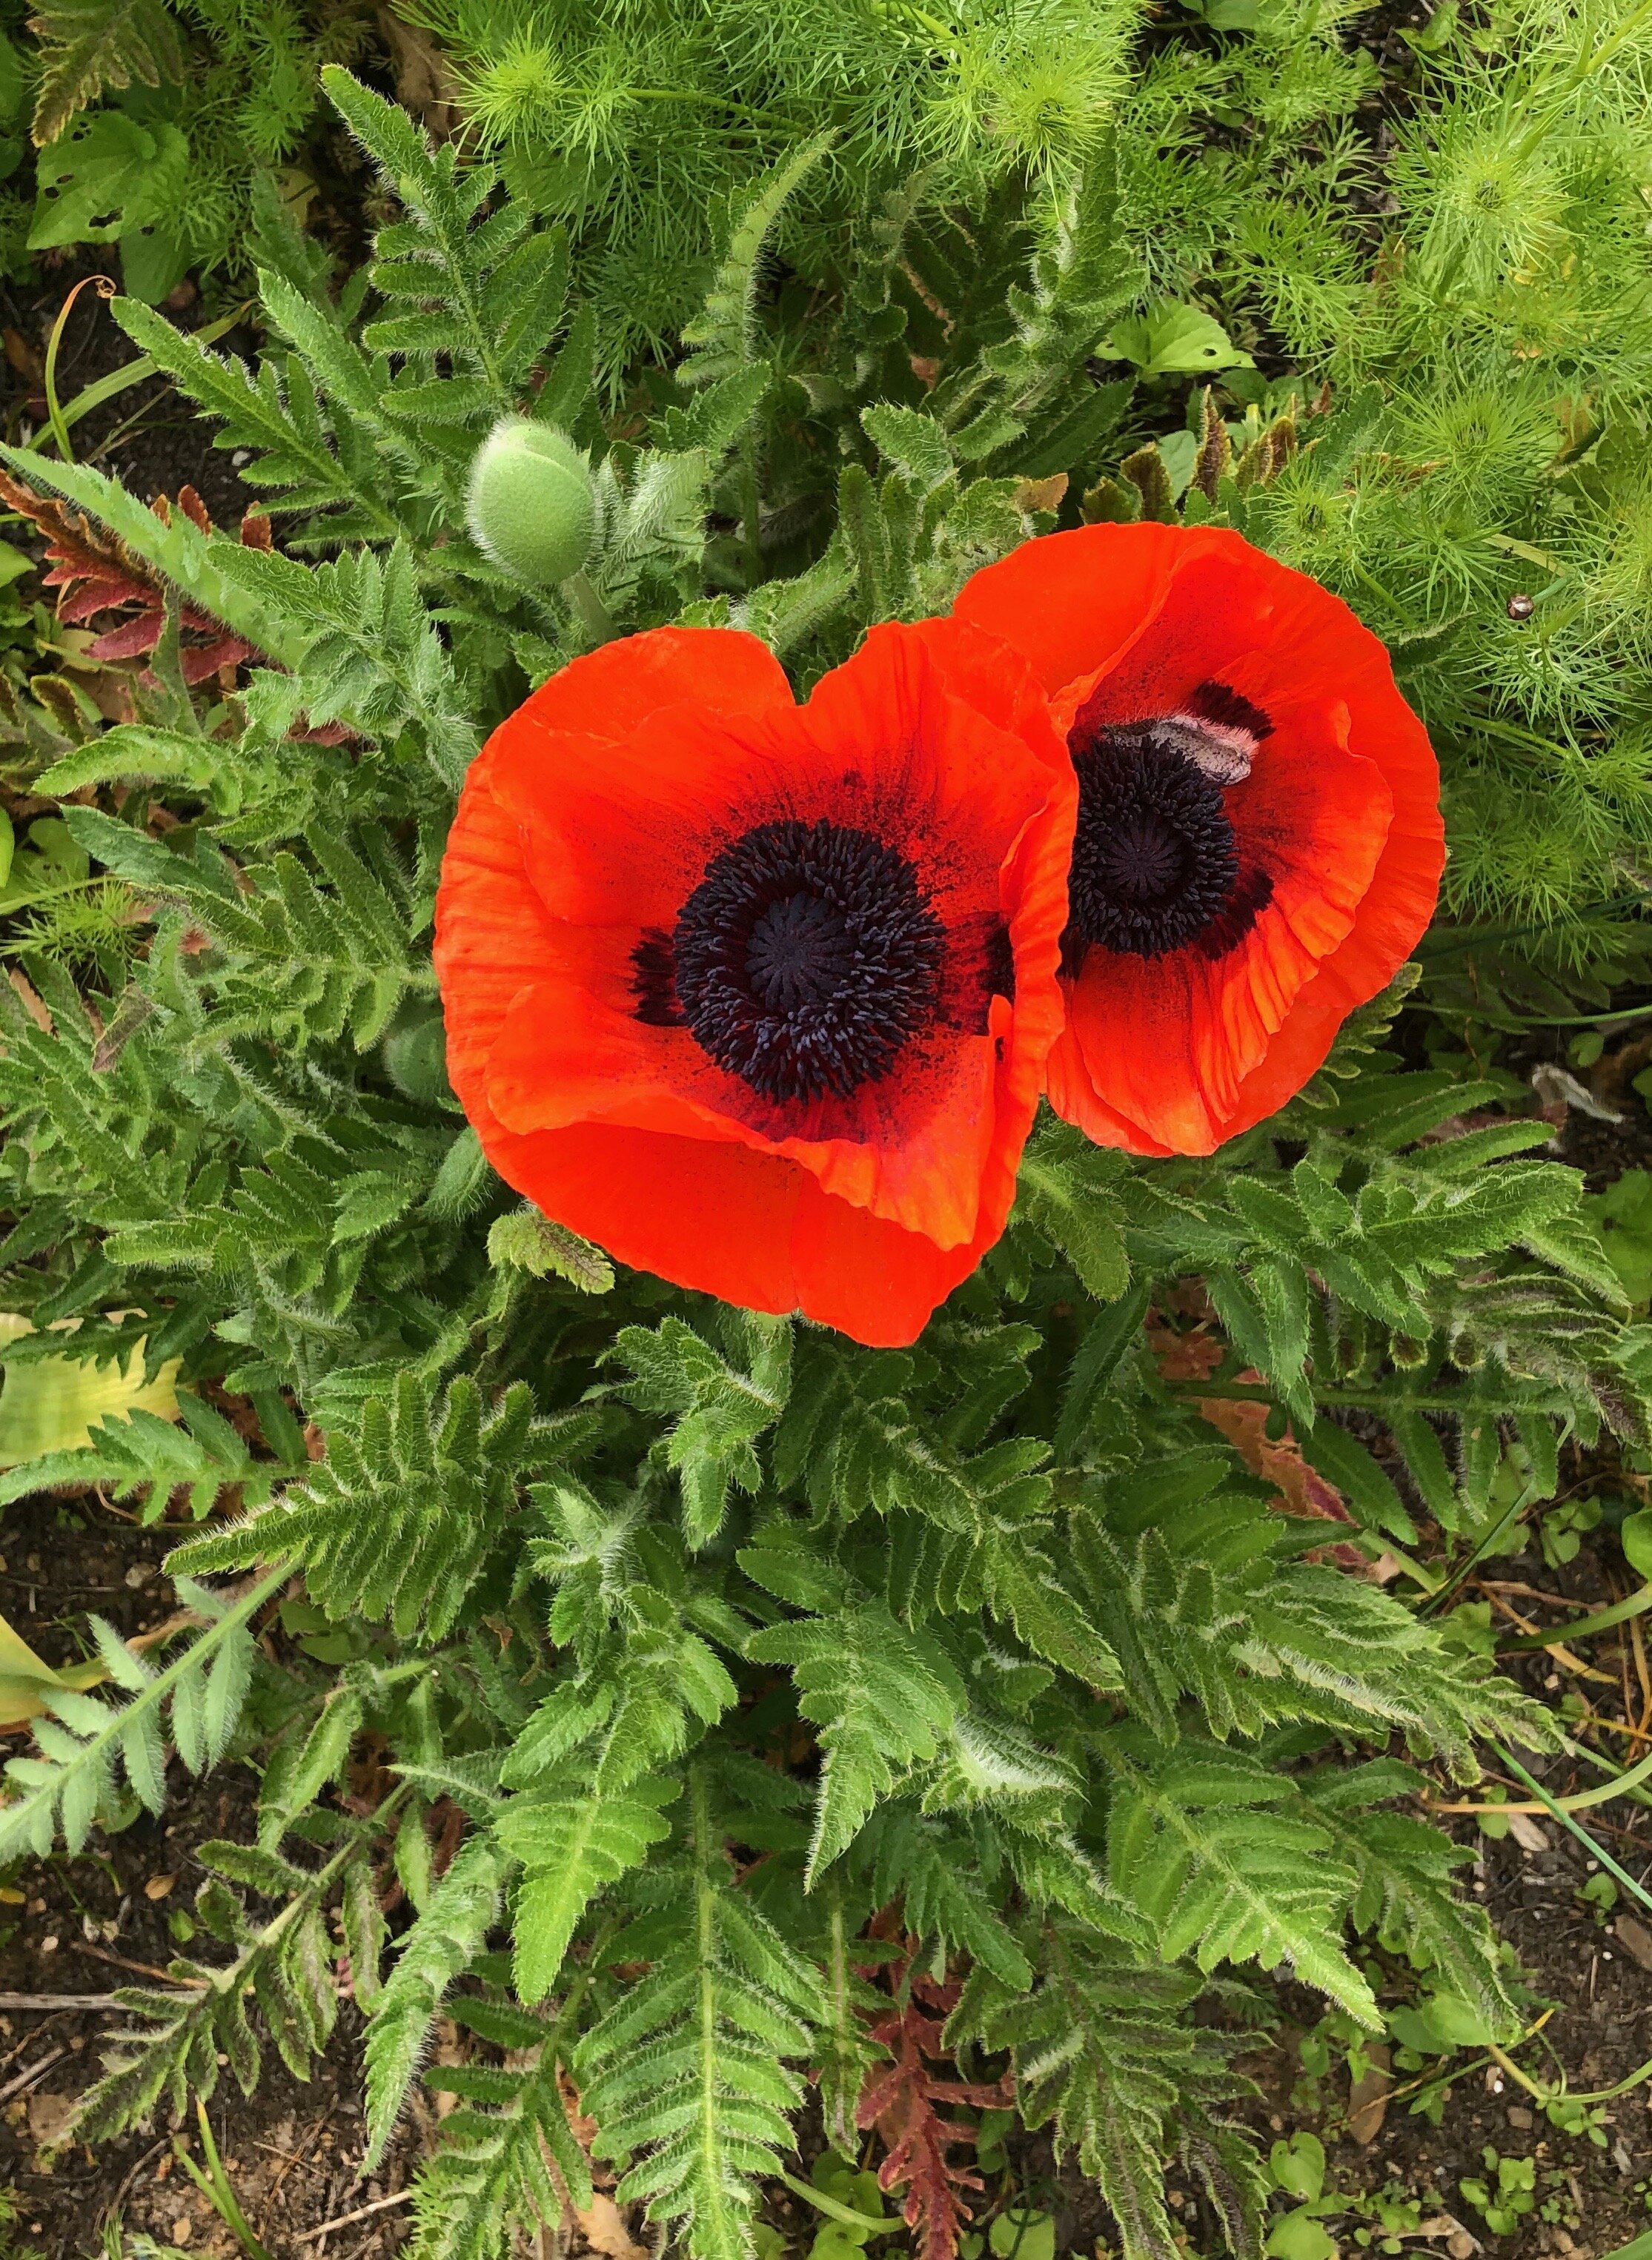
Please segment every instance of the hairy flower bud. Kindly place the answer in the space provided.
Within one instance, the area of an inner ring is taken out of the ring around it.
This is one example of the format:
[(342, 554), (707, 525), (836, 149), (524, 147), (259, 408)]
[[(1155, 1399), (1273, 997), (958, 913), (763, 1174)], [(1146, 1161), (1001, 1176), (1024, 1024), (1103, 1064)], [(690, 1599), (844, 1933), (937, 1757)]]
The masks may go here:
[(500, 420), (476, 454), (469, 476), (467, 511), (470, 532), (490, 559), (523, 581), (540, 587), (561, 582), (579, 570), (589, 554), (595, 525), (595, 499), (586, 458), (562, 431), (551, 425), (511, 416)]
[(424, 1105), (440, 1105), (453, 1100), (446, 1067), (446, 1037), (441, 1012), (421, 1000), (403, 1008), (383, 1041), (382, 1055), (390, 1079), (404, 1096)]

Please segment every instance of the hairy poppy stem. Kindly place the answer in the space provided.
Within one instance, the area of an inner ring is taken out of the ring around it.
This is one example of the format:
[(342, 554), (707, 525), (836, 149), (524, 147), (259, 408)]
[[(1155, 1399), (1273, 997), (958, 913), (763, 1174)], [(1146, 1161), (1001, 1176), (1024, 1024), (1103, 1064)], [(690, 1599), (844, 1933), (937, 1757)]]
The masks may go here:
[(582, 569), (568, 576), (561, 584), (563, 592), (594, 646), (615, 640), (618, 631), (606, 606), (585, 572)]

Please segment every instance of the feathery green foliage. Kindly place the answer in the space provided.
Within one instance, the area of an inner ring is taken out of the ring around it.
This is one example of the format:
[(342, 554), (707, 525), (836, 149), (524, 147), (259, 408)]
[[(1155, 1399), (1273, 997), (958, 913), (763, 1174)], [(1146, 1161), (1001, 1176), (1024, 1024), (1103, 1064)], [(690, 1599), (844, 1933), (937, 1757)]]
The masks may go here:
[[(1011, 1229), (910, 1350), (881, 1351), (664, 1286), (524, 1210), (491, 1172), (449, 1089), (428, 946), (437, 869), (466, 761), (534, 682), (612, 633), (734, 619), (768, 638), (805, 688), (876, 619), (943, 609), (968, 573), (1074, 511), (1176, 506), (1166, 386), (1193, 372), (1245, 386), (1238, 347), (1142, 300), (1137, 145), (1092, 130), (1098, 87), (1145, 119), (1178, 71), (1319, 120), (1362, 76), (1327, 35), (1299, 31), (1284, 75), (1274, 32), (1163, 49), (1130, 92), (1119, 23), (1076, 4), (976, 15), (945, 58), (920, 12), (893, 6), (776, 82), (844, 88), (823, 147), (781, 125), (775, 167), (731, 169), (725, 243), (679, 383), (653, 368), (611, 425), (597, 402), (617, 279), (644, 242), (558, 190), (520, 195), (543, 88), (612, 216), (660, 209), (662, 168), (728, 154), (649, 66), (712, 70), (745, 11), (626, 11), (686, 33), (669, 57), (554, 10), (507, 27), (521, 117), (473, 25), (467, 84), (513, 150), (505, 165), (431, 147), (404, 111), (342, 75), (328, 90), (400, 211), (335, 298), (314, 249), (271, 207), (257, 246), (269, 350), (249, 371), (126, 302), (118, 318), (249, 462), (282, 536), (268, 554), (157, 518), (99, 474), (13, 448), (14, 473), (65, 497), (252, 650), (236, 685), (184, 683), (174, 626), (107, 733), (45, 690), (12, 724), (17, 764), (131, 906), (118, 962), (30, 947), (0, 994), (4, 1301), (38, 1329), (76, 1317), (84, 1354), (176, 1360), (184, 1425), (135, 1421), (6, 1482), (111, 1481), (153, 1515), (184, 1484), (200, 1522), (170, 1559), (203, 1619), (197, 1638), (154, 1664), (95, 1634), (125, 1701), (64, 1698), (10, 1770), (0, 1842), (39, 1848), (163, 1800), (166, 1738), (195, 1773), (239, 1743), (261, 1769), (257, 1842), (211, 1848), (202, 1924), (218, 1952), (152, 1996), (82, 2122), (103, 2134), (259, 2061), (248, 2002), (296, 2070), (326, 2041), (340, 1959), (366, 2008), (370, 2156), (381, 2156), (444, 2014), (477, 2049), (427, 2079), (461, 2098), (418, 2185), (417, 2260), (503, 2260), (515, 2233), (590, 2186), (559, 2085), (572, 2078), (621, 2184), (699, 2260), (742, 2260), (811, 2076), (844, 2142), (869, 2081), (905, 2078), (925, 2035), (1014, 2070), (1021, 2111), (1101, 2180), (1127, 2260), (1175, 2260), (1161, 2170), (1179, 2151), (1243, 2251), (1254, 2250), (1257, 2178), (1226, 2113), (1239, 1994), (1288, 1975), (1371, 2025), (1377, 1955), (1509, 2027), (1495, 1940), (1452, 1887), (1453, 1846), (1413, 1810), (1423, 1764), (1473, 1780), (1478, 1737), (1554, 1729), (1492, 1666), (1360, 1564), (1431, 1519), (1448, 1553), (1555, 1489), (1563, 1441), (1648, 1434), (1647, 1339), (1531, 1122), (1435, 1134), (1508, 1090), (1404, 1068), (1383, 1039), (1400, 992), (1353, 1020), (1324, 1073), (1283, 1113), (1210, 1161), (1131, 1162), (1046, 1120), (1029, 1146)], [(545, 417), (590, 454), (599, 527), (584, 573), (549, 592), (514, 582), (466, 531), (468, 467), (501, 414)], [(1191, 516), (1226, 513), (1285, 548), (1291, 495), (1355, 491), (1359, 400), (1322, 417), (1262, 391), (1185, 436), (1207, 454)], [(1295, 1517), (1205, 1415), (1250, 1404), (1345, 1502), (1345, 1522)], [(805, 324), (785, 267), (846, 227), (855, 252)], [(333, 1661), (254, 1651), (251, 1621), (275, 1598)], [(368, 1814), (334, 1793), (363, 1734), (395, 1784)], [(599, 119), (570, 59), (630, 72)], [(614, 158), (650, 86), (673, 124)], [(387, 1885), (411, 1910), (381, 1978)], [(961, 1986), (944, 2040), (919, 1985)], [(1480, 290), (1472, 227), (1459, 212), (1460, 272)], [(277, 1903), (254, 1921), (230, 1885)]]
[(29, 250), (85, 242), (118, 245), (125, 289), (152, 304), (164, 299), (191, 267), (246, 277), (247, 225), (275, 197), (282, 168), (287, 194), (306, 194), (297, 161), (312, 150), (324, 127), (318, 72), (328, 63), (360, 62), (382, 45), (375, 26), (342, 0), (280, 0), (254, 11), (240, 0), (38, 0), (27, 23), (39, 46), (18, 57), (32, 82), (32, 139), (39, 151), (33, 206), (24, 222)]

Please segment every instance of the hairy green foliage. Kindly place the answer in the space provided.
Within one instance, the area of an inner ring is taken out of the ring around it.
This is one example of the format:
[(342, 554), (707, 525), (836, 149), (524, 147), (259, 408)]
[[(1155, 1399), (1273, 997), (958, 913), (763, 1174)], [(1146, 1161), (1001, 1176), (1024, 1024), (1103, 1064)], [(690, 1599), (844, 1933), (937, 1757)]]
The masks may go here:
[[(190, 2093), (208, 2099), (216, 2088), (222, 2058), (246, 2094), (253, 2092), (261, 2070), (261, 2048), (247, 2008), (250, 1993), (270, 2042), (295, 2078), (304, 2080), (333, 2029), (338, 2013), (326, 1911), (339, 1899), (352, 1968), (371, 1999), (383, 1923), (366, 1877), (372, 1834), (359, 1827), (345, 1830), (339, 1849), (318, 1867), (302, 1866), (275, 1849), (223, 1842), (204, 1844), (197, 1854), (210, 1872), (195, 1901), (199, 1927), (212, 1942), (232, 1950), (228, 1963), (213, 1964), (180, 1956), (168, 1967), (178, 1990), (125, 1987), (118, 1998), (151, 2028), (118, 2036), (109, 2068), (76, 2106), (75, 2132), (89, 2142), (119, 2130), (163, 2102), (180, 2113)], [(250, 1919), (233, 1885), (283, 1903), (261, 1926)]]
[(790, 2142), (789, 2114), (802, 2096), (801, 2079), (790, 2065), (807, 2054), (816, 1976), (759, 1911), (731, 1889), (724, 1839), (728, 1819), (715, 1811), (713, 1788), (704, 1768), (694, 1766), (687, 1776), (687, 1813), (676, 1856), (656, 1871), (666, 1900), (617, 1942), (612, 1954), (647, 1941), (651, 1967), (647, 1979), (628, 1991), (586, 2035), (577, 2060), (586, 2106), (599, 2121), (601, 2154), (613, 2158), (640, 2152), (619, 2185), (619, 2195), (646, 2199), (651, 2217), (679, 2221), (692, 2249), (714, 2260), (733, 2260), (748, 2249), (756, 2176), (775, 2173)]
[(1037, 1982), (1017, 1993), (984, 1978), (974, 1983), (950, 2021), (949, 2033), (1012, 2052), (1020, 2114), (1029, 2127), (1053, 2124), (1059, 2149), (1074, 2152), (1084, 2171), (1097, 2178), (1132, 2250), (1156, 2260), (1172, 2260), (1179, 2249), (1162, 2198), (1160, 2166), (1175, 2114), (1244, 2092), (1226, 2068), (1227, 2037), (1184, 2018), (1202, 1991), (1198, 1976), (1180, 1969), (1145, 1970), (1105, 1939), (1058, 1917), (1044, 1925), (1036, 1937)]
[(319, 68), (358, 60), (377, 44), (373, 25), (340, 0), (282, 0), (256, 11), (229, 0), (40, 0), (28, 23), (39, 41), (32, 139), (41, 147), (29, 247), (85, 241), (118, 244), (125, 289), (151, 305), (163, 300), (191, 267), (249, 275), (248, 242), (278, 210), (277, 168), (289, 168), (318, 128)]
[(559, 2082), (571, 2054), (583, 1987), (577, 1987), (554, 2017), (530, 2013), (508, 2001), (472, 1996), (449, 2000), (449, 2013), (483, 2041), (508, 2052), (503, 2067), (470, 2064), (427, 2071), (426, 2085), (459, 2099), (441, 2122), (440, 2144), (418, 2185), (412, 2252), (421, 2260), (496, 2260), (508, 2251), (511, 2221), (526, 2218), (552, 2223), (561, 2218), (564, 2189), (580, 2208), (590, 2204), (590, 2166), (570, 2128)]
[[(253, 1644), (247, 1624), (278, 1586), (285, 1572), (278, 1571), (254, 1584), (232, 1604), (183, 1579), (180, 1594), (204, 1620), (204, 1629), (169, 1662), (156, 1667), (99, 1618), (90, 1620), (99, 1658), (128, 1701), (113, 1704), (65, 1686), (41, 1688), (49, 1717), (33, 1727), (39, 1756), (11, 1757), (4, 1771), (13, 1793), (0, 1808), (0, 1858), (27, 1849), (44, 1856), (59, 1837), (71, 1852), (82, 1850), (96, 1821), (127, 1817), (134, 1806), (159, 1814), (166, 1805), (165, 1769), (168, 1741), (191, 1773), (200, 1775), (223, 1757), (236, 1726), (249, 1684)], [(132, 1803), (122, 1816), (123, 1782)]]
[[(461, 100), (484, 145), (506, 148), (512, 192), (566, 222), (576, 234), (579, 268), (601, 315), (610, 366), (618, 370), (639, 340), (657, 341), (690, 318), (754, 174), (769, 166), (814, 167), (782, 240), (785, 254), (821, 273), (844, 233), (920, 171), (936, 204), (980, 196), (1008, 175), (1059, 178), (1089, 152), (1138, 20), (1132, 6), (1059, 0), (1012, 7), (998, 0), (945, 24), (917, 9), (847, 12), (817, 5), (762, 9), (743, 0), (709, 13), (682, 0), (651, 0), (644, 8), (496, 8), (470, 0), (428, 0), (417, 10), (455, 61)], [(823, 121), (832, 134), (826, 158), (818, 157)]]
[[(330, 2031), (341, 1957), (368, 2024), (369, 2162), (381, 2156), (447, 2015), (476, 2045), (426, 2081), (456, 2097), (415, 2196), (418, 2260), (497, 2260), (590, 2182), (562, 2104), (572, 2080), (620, 2185), (697, 2260), (749, 2260), (761, 2191), (789, 2156), (807, 2082), (847, 2147), (865, 2098), (962, 2048), (1102, 2184), (1126, 2260), (1170, 2260), (1164, 2160), (1201, 2178), (1238, 2253), (1256, 2249), (1255, 2161), (1226, 2115), (1241, 2009), (1287, 1975), (1372, 2025), (1384, 1969), (1420, 1974), (1500, 2033), (1509, 2013), (1490, 1926), (1453, 1888), (1455, 1849), (1416, 1808), (1426, 1768), (1471, 1781), (1483, 1735), (1546, 1741), (1544, 1715), (1413, 1600), (1414, 1557), (1385, 1585), (1358, 1572), (1393, 1542), (1457, 1562), (1557, 1487), (1563, 1444), (1648, 1434), (1647, 1348), (1541, 1126), (1503, 1112), (1510, 1079), (1405, 1069), (1384, 1038), (1407, 983), (1352, 1019), (1326, 1069), (1284, 1112), (1214, 1158), (1135, 1161), (1041, 1122), (1006, 1234), (909, 1349), (883, 1351), (634, 1275), (504, 1188), (454, 1099), (429, 948), (436, 879), (460, 780), (484, 733), (551, 672), (614, 635), (735, 622), (769, 640), (805, 689), (878, 619), (942, 611), (974, 567), (1084, 511), (1221, 516), (1359, 589), (1370, 553), (1310, 554), (1308, 504), (1348, 526), (1428, 492), (1383, 471), (1412, 380), (1368, 345), (1351, 399), (1252, 383), (1256, 307), (1301, 347), (1326, 310), (1265, 289), (1277, 137), (1343, 114), (1362, 68), (1317, 29), (1162, 39), (1127, 81), (1128, 11), (980, 8), (943, 41), (922, 13), (654, 8), (444, 14), (476, 118), (509, 154), (432, 147), (407, 112), (346, 75), (327, 86), (390, 205), (367, 265), (335, 294), (317, 249), (266, 199), (254, 243), (268, 346), (247, 369), (126, 300), (118, 317), (268, 496), (281, 544), (268, 553), (159, 518), (99, 472), (15, 447), (11, 469), (109, 530), (170, 595), (170, 621), (114, 728), (45, 684), (7, 706), (19, 777), (62, 805), (63, 839), (124, 905), (119, 948), (76, 954), (32, 930), (0, 996), (0, 1275), (32, 1358), (75, 1320), (77, 1353), (176, 1368), (182, 1423), (140, 1417), (8, 1474), (4, 1491), (79, 1481), (199, 1520), (170, 1558), (197, 1635), (148, 1659), (93, 1627), (116, 1696), (47, 1691), (33, 1753), (10, 1762), (0, 1846), (39, 1850), (163, 1804), (168, 1745), (196, 1775), (235, 1745), (261, 1771), (255, 1842), (211, 1848), (199, 1961), (130, 2004), (142, 2022), (86, 2106), (98, 2135), (258, 2067), (261, 2030), (300, 2073)], [(465, 525), (471, 458), (501, 417), (544, 418), (590, 461), (597, 524), (584, 571), (541, 591), (491, 563)], [(1245, 213), (1193, 276), (1140, 233), (1144, 199), (1192, 196), (1166, 116), (1234, 82), (1268, 130), (1198, 161), (1216, 211)], [(1295, 1517), (1209, 1415), (1254, 1412), (1333, 1521)], [(235, 683), (185, 683), (178, 627), (186, 604), (248, 647)], [(1461, 197), (1439, 239), (1490, 323), (1497, 292)], [(1439, 665), (1430, 696), (1493, 719), (1507, 699)], [(619, 338), (673, 327), (680, 368), (626, 366)], [(1428, 618), (1394, 632), (1412, 683), (1444, 660)], [(1239, 269), (1228, 323), (1167, 294)], [(1501, 422), (1484, 472), (1527, 464), (1528, 424)], [(683, 253), (663, 296), (628, 289), (665, 240)], [(733, 162), (721, 110), (738, 70), (751, 132)], [(957, 2000), (948, 2036), (912, 1999), (918, 1981)], [(626, 379), (624, 418), (599, 412), (597, 371)], [(721, 264), (687, 240), (716, 207)], [(1520, 254), (1563, 295), (1544, 236)], [(381, 1984), (384, 1906), (402, 1926)]]
[(368, 1396), (356, 1420), (331, 1431), (326, 1461), (252, 1519), (194, 1541), (187, 1557), (199, 1571), (218, 1571), (278, 1557), (303, 1569), (308, 1591), (331, 1616), (386, 1619), (403, 1637), (419, 1630), (439, 1641), (454, 1627), (490, 1557), (508, 1543), (508, 1519), (522, 1475), (555, 1457), (579, 1434), (579, 1424), (534, 1423), (528, 1388), (513, 1385), (497, 1411), (485, 1413), (476, 1384), (466, 1376), (455, 1380), (440, 1409), (417, 1374), (402, 1372), (390, 1399)]
[(510, 1866), (505, 1854), (484, 1835), (463, 1848), (421, 1909), (417, 1921), (407, 1933), (376, 2006), (366, 2054), (368, 2144), (365, 2163), (377, 2160), (416, 2072), (432, 2024), (449, 1987), (480, 1956), (499, 1907), (500, 1892)]

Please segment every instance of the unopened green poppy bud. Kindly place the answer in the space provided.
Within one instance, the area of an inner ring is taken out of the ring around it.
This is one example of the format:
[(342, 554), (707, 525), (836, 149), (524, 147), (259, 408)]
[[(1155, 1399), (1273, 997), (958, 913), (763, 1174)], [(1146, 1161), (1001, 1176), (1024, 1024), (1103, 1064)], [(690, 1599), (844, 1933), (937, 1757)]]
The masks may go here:
[(476, 543), (493, 561), (524, 582), (540, 587), (560, 583), (581, 569), (590, 552), (595, 525), (595, 497), (586, 458), (564, 433), (551, 425), (511, 416), (499, 422), (479, 449), (472, 463), (468, 492), (468, 523)]
[(404, 1095), (421, 1104), (437, 1105), (453, 1102), (453, 1096), (447, 1074), (445, 1031), (441, 1012), (417, 1001), (403, 1008), (383, 1041), (383, 1060), (391, 1081)]

